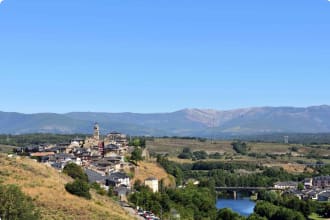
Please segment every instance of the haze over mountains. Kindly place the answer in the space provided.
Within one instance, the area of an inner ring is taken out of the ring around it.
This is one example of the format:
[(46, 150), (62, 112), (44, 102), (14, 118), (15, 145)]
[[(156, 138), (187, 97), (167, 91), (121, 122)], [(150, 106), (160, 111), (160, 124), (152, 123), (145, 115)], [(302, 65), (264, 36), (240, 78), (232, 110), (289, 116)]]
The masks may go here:
[(330, 106), (324, 105), (304, 108), (286, 107), (262, 107), (238, 109), (225, 111), (221, 111), (209, 109), (185, 109), (170, 113), (157, 113), (151, 114), (129, 113), (107, 113), (85, 112), (73, 112), (65, 114), (44, 113), (36, 114), (26, 114), (18, 113), (0, 112), (0, 133), (9, 134), (36, 133), (82, 133), (91, 134), (93, 123), (98, 122), (102, 133), (107, 133), (114, 130), (132, 135), (171, 136), (192, 136), (207, 137), (225, 135), (243, 135), (285, 132), (290, 133), (317, 133), (330, 132)]

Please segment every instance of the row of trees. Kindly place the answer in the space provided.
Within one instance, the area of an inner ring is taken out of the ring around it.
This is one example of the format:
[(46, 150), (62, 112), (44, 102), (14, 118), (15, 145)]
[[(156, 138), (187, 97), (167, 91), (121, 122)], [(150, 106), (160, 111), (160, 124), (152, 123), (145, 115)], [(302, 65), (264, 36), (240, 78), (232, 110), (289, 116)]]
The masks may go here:
[(0, 144), (15, 146), (35, 145), (47, 143), (51, 144), (55, 144), (59, 143), (68, 142), (78, 136), (82, 136), (83, 137), (87, 135), (79, 134), (66, 135), (62, 134), (47, 134), (35, 133), (37, 134), (33, 134), (13, 135), (0, 135)]
[(129, 145), (132, 146), (145, 148), (146, 146), (146, 140), (148, 140), (144, 137), (130, 137)]
[(189, 147), (185, 147), (182, 151), (178, 156), (178, 158), (183, 159), (192, 159), (193, 161), (197, 160), (212, 159), (221, 159), (222, 157), (222, 155), (221, 154), (217, 152), (215, 153), (209, 154), (205, 151), (202, 150), (198, 151), (194, 151), (193, 153)]
[(208, 170), (221, 169), (233, 172), (238, 169), (242, 169), (250, 171), (254, 171), (258, 169), (260, 170), (264, 169), (264, 167), (255, 162), (241, 162), (237, 161), (233, 162), (221, 162), (217, 161), (213, 162), (205, 161), (199, 161), (192, 164), (186, 164), (181, 166), (186, 170)]
[(281, 219), (286, 220), (304, 220), (306, 219), (301, 212), (296, 211), (291, 209), (279, 206), (276, 206), (271, 203), (263, 201), (258, 201), (254, 210), (256, 214), (267, 219), (272, 220), (277, 220)]
[(273, 186), (274, 183), (278, 181), (286, 181), (290, 180), (295, 181), (300, 181), (312, 174), (302, 174), (296, 175), (290, 174), (281, 168), (265, 168), (262, 172), (252, 173), (239, 173), (235, 171), (222, 169), (217, 169), (206, 171), (208, 172), (202, 171), (197, 171), (193, 170), (189, 171), (185, 171), (184, 174), (185, 178), (194, 178), (199, 180), (204, 178), (208, 178), (209, 180), (213, 180), (217, 186), (243, 186), (268, 187)]
[[(164, 167), (165, 170), (176, 178), (177, 184), (181, 185), (185, 179), (193, 178), (199, 180), (207, 178), (214, 181), (217, 186), (273, 186), (274, 183), (278, 181), (300, 181), (312, 175), (308, 173), (296, 174), (291, 174), (287, 172), (282, 168), (269, 168), (263, 167), (255, 163), (238, 162), (234, 163), (220, 162), (211, 162), (201, 161), (190, 164), (179, 164), (169, 160), (167, 157), (158, 155), (157, 158), (157, 162)], [(259, 170), (259, 172), (238, 173), (239, 168), (250, 171), (254, 171)]]
[(285, 195), (279, 195), (278, 193), (270, 191), (263, 191), (259, 193), (258, 198), (259, 199), (272, 204), (273, 205), (286, 208), (302, 213), (306, 218), (313, 213), (316, 213), (323, 217), (328, 218), (330, 217), (330, 204), (328, 203), (322, 203), (311, 200), (301, 200), (296, 197), (292, 195), (287, 194)]

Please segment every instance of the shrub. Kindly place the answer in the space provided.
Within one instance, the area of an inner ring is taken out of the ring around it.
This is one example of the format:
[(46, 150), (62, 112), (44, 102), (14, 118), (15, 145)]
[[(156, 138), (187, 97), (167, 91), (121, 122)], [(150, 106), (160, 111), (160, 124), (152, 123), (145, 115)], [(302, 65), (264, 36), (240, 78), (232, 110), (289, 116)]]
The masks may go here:
[(87, 199), (91, 199), (91, 196), (89, 190), (89, 184), (83, 180), (77, 179), (75, 181), (71, 183), (67, 183), (65, 186), (65, 189), (70, 193), (78, 196), (83, 197)]
[(241, 218), (238, 214), (234, 212), (230, 209), (226, 208), (222, 209), (220, 209), (217, 214), (217, 218), (215, 219), (220, 220), (240, 220)]
[(193, 156), (191, 151), (190, 148), (187, 147), (186, 146), (178, 156), (178, 158), (183, 159), (191, 159), (192, 157)]
[(0, 219), (6, 220), (7, 219), (33, 220), (41, 219), (40, 218), (39, 213), (38, 211), (32, 202), (32, 199), (28, 196), (27, 196), (22, 192), (18, 186), (14, 185), (10, 185), (4, 186), (5, 185), (0, 185)]
[(247, 144), (243, 142), (238, 141), (236, 142), (232, 142), (231, 144), (234, 150), (238, 153), (243, 154), (243, 155), (247, 153), (248, 149), (248, 148)]
[(63, 172), (74, 179), (78, 179), (82, 180), (86, 182), (88, 182), (88, 177), (81, 167), (74, 163), (69, 163), (64, 167)]

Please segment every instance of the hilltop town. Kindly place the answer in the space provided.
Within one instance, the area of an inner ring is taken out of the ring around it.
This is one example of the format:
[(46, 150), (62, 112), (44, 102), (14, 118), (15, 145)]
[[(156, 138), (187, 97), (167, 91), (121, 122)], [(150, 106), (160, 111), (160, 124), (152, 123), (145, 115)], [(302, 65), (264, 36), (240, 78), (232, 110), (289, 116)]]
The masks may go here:
[[(73, 163), (81, 166), (87, 175), (89, 183), (98, 183), (105, 191), (111, 189), (115, 195), (119, 197), (120, 201), (127, 202), (127, 195), (131, 193), (133, 183), (132, 178), (139, 172), (139, 168), (136, 162), (132, 161), (129, 156), (137, 146), (129, 146), (129, 141), (126, 135), (118, 132), (111, 132), (102, 138), (100, 134), (100, 129), (99, 124), (95, 123), (92, 136), (84, 138), (77, 137), (71, 140), (70, 143), (60, 143), (53, 145), (42, 144), (34, 146), (30, 146), (16, 147), (15, 152), (19, 155), (26, 155), (47, 166), (52, 167), (62, 172), (66, 165)], [(154, 176), (149, 176), (144, 179), (138, 181), (141, 181), (154, 192), (158, 192), (158, 179)], [(141, 159), (149, 160), (148, 150), (140, 146), (137, 147), (141, 149)]]
[[(283, 143), (269, 143), (211, 140), (188, 137), (159, 138), (153, 137), (133, 137), (117, 132), (111, 132), (105, 135), (100, 135), (100, 126), (96, 123), (88, 136), (78, 135), (66, 136), (67, 142), (47, 144), (27, 145), (14, 148), (15, 154), (8, 153), (6, 163), (10, 164), (28, 160), (41, 166), (35, 169), (19, 165), (10, 168), (12, 171), (16, 167), (24, 167), (20, 172), (27, 170), (42, 170), (46, 167), (51, 173), (58, 172), (63, 178), (72, 177), (75, 182), (77, 180), (66, 172), (66, 168), (72, 165), (79, 167), (86, 176), (92, 199), (99, 201), (96, 193), (107, 198), (107, 205), (114, 201), (124, 209), (128, 217), (144, 219), (196, 219), (198, 215), (214, 216), (210, 219), (223, 219), (216, 218), (214, 213), (227, 213), (224, 209), (215, 206), (221, 197), (234, 195), (233, 199), (239, 199), (242, 193), (254, 200), (256, 208), (250, 212), (251, 216), (255, 214), (268, 217), (262, 210), (274, 206), (280, 216), (290, 211), (290, 215), (300, 217), (302, 213), (306, 219), (313, 215), (328, 217), (327, 206), (330, 196), (330, 184), (328, 158), (327, 154), (330, 149), (327, 144), (318, 145), (314, 144), (308, 145), (290, 144), (286, 136)], [(46, 194), (40, 186), (31, 188), (32, 183), (23, 183), (29, 187), (25, 190), (36, 199), (38, 205), (44, 204), (38, 200), (39, 194)], [(57, 192), (65, 190), (68, 183), (72, 184), (72, 178), (57, 182)], [(5, 183), (14, 183), (20, 185), (18, 177), (14, 176)], [(291, 200), (300, 205), (293, 210), (290, 205)], [(315, 148), (324, 155), (311, 155)], [(172, 177), (173, 185), (165, 182), (166, 177)], [(3, 171), (0, 175), (6, 178), (8, 171)], [(24, 135), (10, 138), (24, 139)], [(30, 139), (29, 143), (38, 143)], [(67, 190), (66, 193), (77, 195)], [(307, 211), (304, 206), (311, 206)], [(281, 201), (280, 207), (276, 201)], [(47, 202), (51, 199), (42, 199)], [(235, 219), (244, 219), (242, 216)], [(52, 173), (52, 179), (56, 179)]]

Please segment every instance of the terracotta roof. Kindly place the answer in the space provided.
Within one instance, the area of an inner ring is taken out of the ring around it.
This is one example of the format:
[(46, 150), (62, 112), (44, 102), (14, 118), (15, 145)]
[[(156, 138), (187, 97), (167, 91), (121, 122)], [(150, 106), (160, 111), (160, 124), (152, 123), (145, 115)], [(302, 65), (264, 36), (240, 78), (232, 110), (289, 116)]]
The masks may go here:
[(45, 156), (55, 155), (55, 153), (53, 152), (38, 152), (34, 153), (31, 153), (30, 156), (40, 157)]

